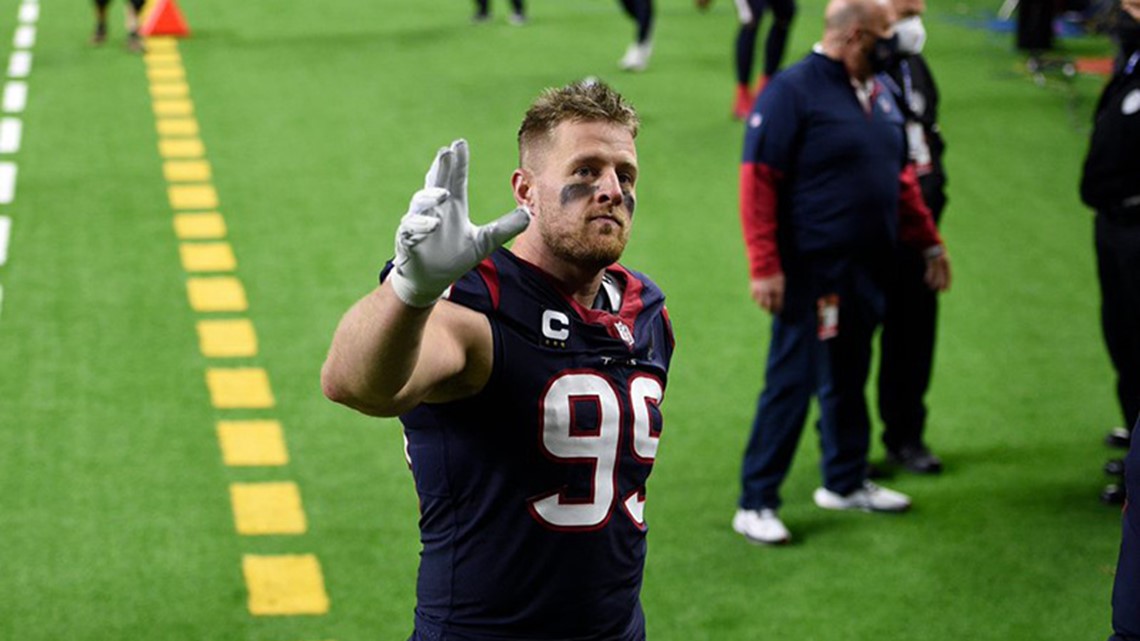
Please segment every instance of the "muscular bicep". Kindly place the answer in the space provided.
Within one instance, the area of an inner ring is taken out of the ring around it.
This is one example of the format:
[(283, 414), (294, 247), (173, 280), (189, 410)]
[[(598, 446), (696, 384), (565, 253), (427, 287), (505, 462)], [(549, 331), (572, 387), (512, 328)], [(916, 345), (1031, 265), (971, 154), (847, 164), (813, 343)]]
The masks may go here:
[(490, 376), (493, 358), (493, 341), (489, 320), (482, 314), (446, 301), (440, 301), (426, 325), (416, 369), (409, 383), (410, 393), (420, 401), (437, 403), (456, 400), (476, 394), (485, 386)]

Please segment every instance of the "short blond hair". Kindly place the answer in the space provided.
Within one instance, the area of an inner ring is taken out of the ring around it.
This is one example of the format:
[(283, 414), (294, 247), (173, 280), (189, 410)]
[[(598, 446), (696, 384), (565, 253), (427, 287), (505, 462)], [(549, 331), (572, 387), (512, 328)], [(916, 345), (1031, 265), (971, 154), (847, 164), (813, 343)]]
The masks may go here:
[(641, 122), (634, 107), (617, 92), (605, 83), (590, 79), (576, 82), (560, 88), (549, 88), (543, 91), (526, 112), (518, 133), (520, 166), (525, 162), (530, 150), (535, 144), (547, 141), (555, 129), (563, 122), (605, 122), (625, 127), (635, 139)]

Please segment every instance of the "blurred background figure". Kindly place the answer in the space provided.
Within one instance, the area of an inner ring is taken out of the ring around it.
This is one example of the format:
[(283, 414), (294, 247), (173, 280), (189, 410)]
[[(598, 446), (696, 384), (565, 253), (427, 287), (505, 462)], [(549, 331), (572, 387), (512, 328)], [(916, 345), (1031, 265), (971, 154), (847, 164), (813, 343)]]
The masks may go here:
[[(777, 72), (782, 64), (792, 21), (796, 12), (796, 0), (735, 0), (740, 21), (740, 27), (736, 38), (735, 65), (737, 86), (733, 108), (733, 116), (740, 121), (747, 117), (757, 94), (762, 91), (769, 78)], [(755, 47), (764, 11), (769, 5), (772, 11), (773, 20), (768, 32), (765, 43), (763, 75), (758, 79), (756, 86), (752, 87)]]
[[(888, 464), (921, 474), (937, 474), (943, 469), (940, 459), (931, 453), (924, 440), (927, 409), (924, 400), (931, 379), (938, 310), (938, 294), (924, 283), (925, 261), (919, 250), (900, 244), (896, 253), (896, 269), (886, 288), (886, 308), (881, 336), (880, 363), (878, 383), (878, 409), (885, 428), (882, 436)], [(923, 198), (937, 226), (947, 201), (945, 190), (946, 179), (942, 161), (944, 146), (938, 123), (939, 94), (933, 76), (922, 55), (926, 34), (922, 19), (926, 0), (892, 0), (898, 19), (894, 25), (899, 50), (880, 79), (892, 94), (904, 116), (909, 162), (914, 166)], [(872, 470), (874, 476), (886, 470)]]
[[(509, 19), (510, 24), (518, 26), (525, 24), (526, 20), (524, 2), (523, 0), (511, 0), (512, 13)], [(487, 22), (490, 18), (490, 11), (489, 4), (490, 0), (476, 0), (476, 12), (473, 18), (473, 22), (478, 23)]]
[(620, 0), (625, 13), (636, 23), (635, 41), (628, 48), (619, 62), (619, 67), (624, 70), (631, 71), (642, 71), (647, 68), (652, 52), (652, 35), (654, 23), (654, 9), (653, 0)]
[[(1096, 210), (1094, 233), (1101, 298), (1101, 325), (1109, 356), (1117, 375), (1116, 391), (1123, 417), (1123, 427), (1114, 428), (1105, 439), (1109, 445), (1128, 448), (1131, 437), (1130, 429), (1140, 416), (1140, 263), (1140, 73), (1137, 68), (1140, 61), (1140, 40), (1137, 20), (1140, 16), (1140, 0), (1125, 0), (1116, 33), (1120, 48), (1114, 67), (1114, 74), (1100, 96), (1095, 112), (1093, 129), (1081, 179), (1080, 194), (1083, 202)], [(1112, 483), (1102, 494), (1102, 499), (1110, 503), (1124, 502), (1125, 486)], [(1124, 466), (1118, 461), (1110, 461), (1105, 470), (1111, 474), (1122, 473)]]
[[(139, 26), (139, 15), (145, 0), (128, 0), (125, 22), (127, 32), (127, 48), (137, 53), (143, 51), (143, 44), (138, 32)], [(95, 45), (101, 45), (106, 41), (108, 32), (107, 21), (108, 6), (111, 0), (94, 0), (96, 19), (96, 26), (90, 42)]]

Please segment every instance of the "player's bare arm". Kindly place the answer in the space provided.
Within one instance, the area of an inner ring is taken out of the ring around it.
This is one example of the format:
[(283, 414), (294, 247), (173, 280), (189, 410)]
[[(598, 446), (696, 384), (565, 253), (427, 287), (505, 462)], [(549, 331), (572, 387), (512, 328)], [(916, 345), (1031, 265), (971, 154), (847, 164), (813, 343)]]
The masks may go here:
[(467, 209), (467, 145), (462, 139), (439, 151), (426, 177), (424, 189), (415, 193), (397, 231), (394, 267), (385, 283), (353, 306), (339, 324), (322, 371), (322, 387), (327, 397), (367, 414), (387, 417), (402, 414), (422, 402), (446, 402), (474, 394), (485, 384), (492, 366), (492, 340), (488, 321), (481, 314), (439, 300), (448, 286), (528, 225), (530, 215), (521, 207), (480, 228), (470, 222)]

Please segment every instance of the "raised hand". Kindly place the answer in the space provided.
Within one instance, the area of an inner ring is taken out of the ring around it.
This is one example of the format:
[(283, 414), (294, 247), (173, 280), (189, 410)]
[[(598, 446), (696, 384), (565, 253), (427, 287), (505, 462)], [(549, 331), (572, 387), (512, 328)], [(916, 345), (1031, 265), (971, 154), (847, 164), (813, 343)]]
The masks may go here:
[(439, 150), (425, 178), (424, 188), (414, 194), (396, 233), (394, 270), (390, 277), (395, 293), (405, 303), (414, 307), (431, 306), (455, 280), (471, 269), (503, 244), (525, 229), (529, 223), (530, 214), (524, 207), (519, 207), (492, 222), (482, 226), (474, 226), (469, 219), (467, 196), (467, 179), (469, 155), (466, 141), (460, 139)]

